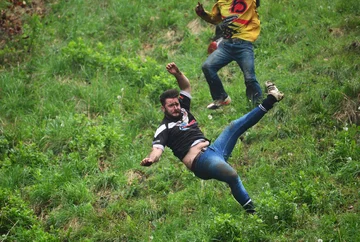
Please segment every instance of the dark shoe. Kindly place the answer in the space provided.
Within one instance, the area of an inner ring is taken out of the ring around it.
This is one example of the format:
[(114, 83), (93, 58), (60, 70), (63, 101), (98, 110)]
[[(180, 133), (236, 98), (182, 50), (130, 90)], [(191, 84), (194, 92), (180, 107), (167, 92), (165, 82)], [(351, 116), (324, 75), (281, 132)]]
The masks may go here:
[(243, 206), (243, 207), (248, 214), (254, 214), (256, 213), (255, 208), (255, 207), (252, 201), (250, 199), (250, 201)]

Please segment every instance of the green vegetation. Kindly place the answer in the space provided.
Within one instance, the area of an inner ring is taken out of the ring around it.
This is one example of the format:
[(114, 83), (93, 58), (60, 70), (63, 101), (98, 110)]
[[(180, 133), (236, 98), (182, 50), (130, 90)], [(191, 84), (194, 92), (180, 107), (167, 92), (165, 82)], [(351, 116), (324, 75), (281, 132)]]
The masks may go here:
[[(217, 181), (201, 181), (190, 172), (167, 150), (159, 163), (151, 167), (140, 167), (139, 162), (149, 153), (153, 134), (162, 117), (157, 95), (168, 88), (177, 86), (166, 70), (164, 64), (174, 61), (189, 78), (193, 86), (193, 110), (209, 139), (214, 139), (228, 122), (248, 112), (242, 75), (234, 62), (219, 72), (233, 101), (230, 107), (214, 111), (206, 110), (206, 105), (212, 100), (201, 69), (214, 28), (197, 17), (194, 10), (197, 1), (158, 1), (90, 0), (46, 1), (30, 0), (26, 6), (43, 7), (42, 11), (28, 14), (23, 10), (21, 34), (6, 36), (3, 31), (0, 55), (0, 241), (360, 241), (360, 80), (360, 6), (357, 0), (312, 1), (306, 0), (289, 0), (262, 1), (259, 10), (262, 23), (261, 36), (255, 45), (257, 78), (262, 82), (273, 80), (286, 96), (259, 124), (247, 132), (243, 141), (239, 143), (229, 161), (235, 167), (258, 208), (255, 216), (246, 215), (231, 195), (228, 186)], [(1, 1), (0, 8), (4, 12), (11, 5)], [(214, 1), (204, 1), (204, 6), (209, 9)]]

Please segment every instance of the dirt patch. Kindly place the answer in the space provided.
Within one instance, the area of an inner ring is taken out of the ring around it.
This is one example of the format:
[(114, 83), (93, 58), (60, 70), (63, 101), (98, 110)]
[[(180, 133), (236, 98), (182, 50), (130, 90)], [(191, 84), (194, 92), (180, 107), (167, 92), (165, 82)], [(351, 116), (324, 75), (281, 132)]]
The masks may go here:
[(360, 93), (355, 101), (346, 96), (344, 98), (342, 102), (341, 109), (337, 112), (334, 114), (334, 118), (339, 121), (342, 122), (346, 122), (352, 124), (360, 125)]
[(0, 5), (0, 15), (1, 13), (0, 22), (0, 48), (2, 48), (7, 42), (12, 40), (14, 36), (22, 34), (23, 25), (25, 20), (27, 16), (30, 16), (36, 14), (40, 16), (44, 16), (46, 11), (44, 0), (32, 0), (31, 2), (16, 0), (7, 0)]
[(131, 170), (126, 173), (127, 181), (128, 186), (133, 184), (135, 180), (140, 181), (144, 180), (146, 178), (144, 173), (140, 171), (136, 170)]
[(201, 23), (200, 25), (200, 20), (197, 18), (190, 22), (187, 26), (190, 30), (191, 33), (195, 35), (199, 35), (200, 34), (204, 31), (205, 27), (202, 27)]
[(329, 31), (332, 36), (336, 37), (340, 37), (344, 36), (344, 31), (342, 29), (338, 28), (330, 28)]

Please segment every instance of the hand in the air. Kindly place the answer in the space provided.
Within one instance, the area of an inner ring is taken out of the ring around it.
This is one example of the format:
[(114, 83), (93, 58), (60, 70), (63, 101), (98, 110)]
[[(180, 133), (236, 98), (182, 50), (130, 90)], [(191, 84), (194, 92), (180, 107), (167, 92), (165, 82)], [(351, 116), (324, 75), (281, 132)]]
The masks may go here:
[(174, 75), (178, 73), (180, 73), (180, 71), (174, 62), (167, 64), (166, 67), (167, 70), (170, 74)]
[(198, 1), (197, 7), (196, 5), (195, 11), (198, 16), (202, 16), (205, 12), (205, 11), (202, 4), (199, 2)]

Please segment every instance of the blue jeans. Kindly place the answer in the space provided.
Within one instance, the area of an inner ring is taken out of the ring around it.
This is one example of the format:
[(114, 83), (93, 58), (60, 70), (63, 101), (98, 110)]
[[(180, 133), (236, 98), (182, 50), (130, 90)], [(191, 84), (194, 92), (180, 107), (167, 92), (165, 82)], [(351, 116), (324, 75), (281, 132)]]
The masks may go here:
[(222, 82), (217, 73), (221, 68), (227, 65), (232, 61), (236, 61), (243, 73), (245, 82), (247, 98), (255, 104), (260, 104), (262, 99), (262, 91), (255, 74), (253, 43), (251, 42), (239, 39), (235, 41), (223, 40), (215, 51), (211, 53), (203, 64), (202, 69), (209, 86), (211, 95), (213, 100), (224, 100), (228, 95), (224, 89)]
[(234, 198), (243, 206), (251, 200), (245, 188), (242, 183), (240, 178), (235, 169), (230, 166), (227, 161), (239, 138), (244, 132), (254, 125), (264, 116), (266, 112), (258, 107), (255, 107), (253, 110), (240, 118), (231, 122), (229, 126), (227, 126), (219, 136), (198, 158), (193, 167), (193, 172), (198, 177), (205, 180), (214, 179), (225, 182), (229, 185)]

